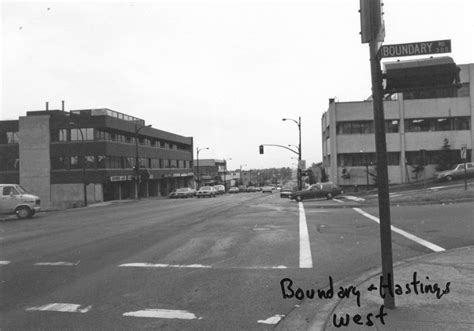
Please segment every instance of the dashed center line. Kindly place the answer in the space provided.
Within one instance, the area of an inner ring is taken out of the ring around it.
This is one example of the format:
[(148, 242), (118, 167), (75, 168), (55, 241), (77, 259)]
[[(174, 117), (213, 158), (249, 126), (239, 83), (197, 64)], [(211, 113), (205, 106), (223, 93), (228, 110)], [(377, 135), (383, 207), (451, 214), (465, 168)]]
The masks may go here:
[(122, 264), (118, 266), (121, 267), (135, 267), (156, 268), (211, 268), (211, 266), (207, 265), (196, 264), (186, 265), (163, 264), (143, 263), (125, 263), (127, 264)]
[(42, 262), (34, 263), (34, 265), (39, 266), (75, 266), (79, 264), (80, 262), (81, 261), (75, 262), (68, 262), (60, 261), (58, 262)]
[(187, 311), (183, 310), (156, 309), (147, 309), (131, 312), (127, 312), (123, 314), (123, 316), (140, 317), (154, 318), (177, 319), (185, 319), (189, 320), (194, 319), (202, 319), (202, 317), (196, 317), (196, 315)]
[(11, 263), (10, 261), (0, 261), (0, 265), (7, 265)]
[[(425, 240), (409, 233), (394, 226), (391, 226), (391, 230), (394, 232), (399, 234), (407, 238), (436, 252), (446, 251), (445, 250), (445, 249), (439, 246)], [(380, 219), (364, 211), (359, 208), (353, 208), (353, 210), (366, 217), (378, 223), (380, 223)]]
[(28, 311), (45, 311), (64, 312), (85, 313), (89, 311), (92, 307), (93, 306), (88, 306), (83, 308), (79, 308), (82, 306), (78, 304), (64, 303), (51, 303), (42, 306), (38, 306), (27, 308), (25, 309)]

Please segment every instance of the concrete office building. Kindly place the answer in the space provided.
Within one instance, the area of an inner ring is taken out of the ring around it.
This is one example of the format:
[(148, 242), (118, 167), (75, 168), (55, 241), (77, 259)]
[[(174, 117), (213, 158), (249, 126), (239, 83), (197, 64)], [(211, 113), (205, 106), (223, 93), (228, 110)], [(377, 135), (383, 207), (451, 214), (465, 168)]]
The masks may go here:
[[(460, 161), (460, 150), (464, 145), (467, 149), (467, 160), (472, 161), (472, 147), (474, 143), (474, 135), (472, 124), (474, 109), (474, 64), (459, 65), (462, 87), (458, 89), (424, 91), (399, 93), (384, 101), (384, 106), (389, 182), (391, 184), (405, 183), (432, 177), (436, 166), (438, 157), (445, 138), (450, 144), (453, 162)], [(322, 116), (321, 122), (322, 134), (323, 166), (330, 180), (342, 186), (355, 186), (374, 185), (374, 177), (366, 173), (375, 173), (375, 141), (373, 121), (373, 101), (340, 102), (330, 99), (328, 109)], [(417, 172), (416, 167), (424, 162), (424, 170)]]
[(137, 196), (134, 166), (138, 151), (141, 178), (140, 197), (166, 195), (175, 188), (187, 186), (193, 181), (193, 166), (192, 161), (193, 139), (146, 126), (144, 120), (108, 109), (87, 109), (67, 112), (62, 110), (31, 111), (17, 120), (0, 121), (0, 183), (18, 183), (41, 198), (43, 208), (66, 208), (84, 205), (83, 182), (87, 183), (87, 199), (89, 203), (101, 201), (133, 198)]

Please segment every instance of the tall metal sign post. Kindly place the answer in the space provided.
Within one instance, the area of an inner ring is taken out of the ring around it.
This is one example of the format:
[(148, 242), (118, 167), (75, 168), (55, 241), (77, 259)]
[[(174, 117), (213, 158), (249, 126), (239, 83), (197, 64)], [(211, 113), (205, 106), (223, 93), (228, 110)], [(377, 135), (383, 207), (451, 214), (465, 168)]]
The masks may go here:
[(382, 16), (382, 4), (380, 0), (360, 0), (361, 30), (362, 43), (369, 43), (372, 83), (372, 90), (374, 121), (376, 153), (377, 169), (378, 202), (379, 206), (380, 230), (382, 267), (384, 306), (389, 309), (395, 308), (395, 300), (393, 294), (393, 266), (390, 211), (386, 144), (384, 111), (383, 104), (383, 97), (382, 74), (380, 60), (379, 49), (384, 39), (385, 34)]

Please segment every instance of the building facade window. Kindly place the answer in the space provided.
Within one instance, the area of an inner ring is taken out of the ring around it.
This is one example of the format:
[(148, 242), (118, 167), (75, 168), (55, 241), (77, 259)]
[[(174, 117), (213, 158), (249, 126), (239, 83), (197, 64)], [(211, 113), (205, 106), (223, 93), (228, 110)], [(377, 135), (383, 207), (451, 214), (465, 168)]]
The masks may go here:
[[(336, 128), (337, 126), (337, 134), (339, 135), (354, 134), (370, 134), (374, 133), (373, 121), (350, 121), (346, 122), (338, 122)], [(328, 132), (328, 138), (329, 136), (329, 130), (327, 130)]]
[(433, 118), (411, 119), (405, 120), (405, 128), (406, 132), (415, 132), (438, 131), (467, 130), (470, 130), (471, 122), (470, 117), (455, 117)]
[(385, 123), (385, 129), (386, 133), (398, 133), (399, 131), (399, 120), (386, 120)]
[(18, 132), (8, 131), (4, 132), (0, 132), (0, 144), (15, 144), (19, 143), (18, 134)]
[(70, 159), (69, 166), (70, 164), (70, 169), (78, 169), (82, 168), (80, 164), (79, 157), (80, 156), (71, 156)]
[(68, 164), (68, 160), (69, 158), (65, 156), (57, 156), (55, 157), (51, 157), (51, 168), (54, 170), (60, 170), (67, 169), (69, 168)]

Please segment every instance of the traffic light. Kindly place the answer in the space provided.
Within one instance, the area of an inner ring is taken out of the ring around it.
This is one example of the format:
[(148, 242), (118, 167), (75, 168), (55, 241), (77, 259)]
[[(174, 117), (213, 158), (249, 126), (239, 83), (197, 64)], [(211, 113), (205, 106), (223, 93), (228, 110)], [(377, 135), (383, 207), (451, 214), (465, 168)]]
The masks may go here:
[(383, 76), (386, 80), (385, 93), (393, 93), (420, 90), (444, 88), (457, 88), (461, 87), (459, 74), (460, 69), (451, 57), (440, 57), (399, 62), (385, 63), (385, 72)]
[(261, 145), (259, 147), (259, 152), (260, 154), (264, 154), (264, 147), (265, 146)]

